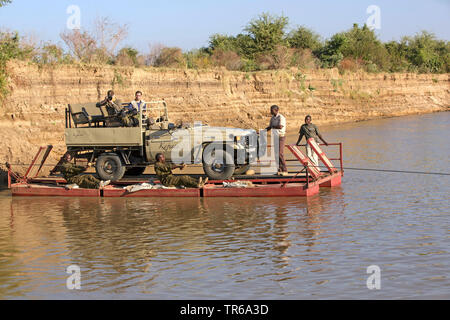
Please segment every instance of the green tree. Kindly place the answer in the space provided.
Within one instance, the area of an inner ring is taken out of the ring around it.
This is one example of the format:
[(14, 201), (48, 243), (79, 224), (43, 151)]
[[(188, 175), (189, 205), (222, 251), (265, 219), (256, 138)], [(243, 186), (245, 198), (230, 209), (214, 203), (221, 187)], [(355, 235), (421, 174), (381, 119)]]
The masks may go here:
[(286, 45), (287, 43), (285, 36), (285, 30), (289, 22), (288, 18), (284, 16), (273, 16), (267, 13), (263, 13), (257, 18), (253, 20), (246, 26), (244, 30), (249, 36), (248, 40), (253, 42), (251, 46), (246, 49), (250, 51), (249, 53), (257, 54), (271, 52), (279, 45)]
[(342, 46), (341, 51), (344, 57), (351, 57), (355, 59), (361, 59), (368, 64), (373, 63), (380, 69), (387, 69), (389, 65), (389, 59), (387, 50), (377, 37), (374, 31), (369, 28), (365, 25), (359, 28), (358, 24), (354, 24), (353, 28), (343, 34), (347, 40)]
[(334, 35), (328, 40), (326, 42), (324, 46), (315, 52), (316, 55), (320, 60), (323, 68), (332, 68), (337, 66), (344, 57), (342, 51), (345, 45), (347, 44), (348, 40), (345, 34), (340, 33)]
[(223, 51), (238, 51), (236, 37), (229, 36), (221, 34), (214, 34), (210, 37), (209, 41), (209, 45), (208, 49), (211, 54), (214, 50), (219, 49)]
[(426, 31), (423, 31), (412, 38), (405, 38), (408, 45), (406, 53), (408, 60), (416, 67), (419, 72), (426, 73), (433, 73), (448, 72), (449, 62), (449, 56), (450, 52), (449, 47), (449, 42), (437, 40), (434, 34)]
[[(241, 59), (242, 58), (247, 61), (253, 61), (254, 58), (255, 46), (253, 38), (247, 34), (238, 34), (236, 37), (219, 34), (215, 34), (210, 37), (209, 47), (204, 50), (213, 57), (213, 59), (217, 65), (224, 66), (231, 70), (236, 70), (240, 68), (237, 66), (242, 66)], [(244, 64), (250, 67), (255, 64), (254, 63), (248, 63)], [(228, 58), (232, 60), (229, 63), (223, 60)]]
[(310, 49), (314, 51), (320, 48), (322, 45), (319, 35), (313, 31), (303, 26), (291, 31), (288, 36), (287, 39), (289, 46), (293, 48), (304, 49)]
[(388, 54), (390, 61), (390, 66), (389, 71), (392, 72), (412, 71), (412, 65), (408, 58), (408, 53), (409, 49), (408, 42), (408, 38), (404, 37), (400, 42), (394, 41), (389, 42), (384, 44)]

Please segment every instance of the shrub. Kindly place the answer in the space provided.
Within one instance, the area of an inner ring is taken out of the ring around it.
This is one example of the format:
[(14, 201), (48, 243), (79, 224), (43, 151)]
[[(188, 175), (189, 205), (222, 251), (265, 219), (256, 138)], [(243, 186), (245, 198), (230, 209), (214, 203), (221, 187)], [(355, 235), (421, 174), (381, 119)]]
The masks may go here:
[(0, 31), (0, 101), (9, 93), (8, 84), (8, 78), (6, 72), (6, 65), (8, 61), (12, 59), (17, 59), (26, 60), (32, 58), (35, 50), (31, 45), (25, 43), (19, 36), (17, 32), (13, 33), (9, 32)]
[(3, 63), (11, 59), (19, 59), (24, 60), (28, 59), (32, 57), (35, 50), (33, 46), (24, 42), (17, 32), (10, 32), (0, 31), (0, 63)]
[(86, 31), (82, 32), (79, 30), (71, 30), (60, 34), (60, 36), (67, 46), (69, 50), (75, 58), (82, 62), (91, 63), (94, 57), (94, 55), (97, 49), (97, 45), (95, 39)]
[(263, 53), (257, 56), (256, 62), (257, 62), (262, 70), (273, 69), (284, 69), (290, 66), (292, 60), (293, 50), (285, 46), (278, 45), (272, 52)]
[(408, 58), (408, 49), (407, 38), (403, 38), (400, 42), (392, 41), (385, 44), (385, 47), (389, 56), (390, 62), (390, 66), (388, 71), (393, 72), (400, 72), (410, 70), (411, 64)]
[(350, 57), (363, 60), (365, 62), (370, 62), (376, 64), (380, 69), (385, 70), (389, 68), (389, 60), (388, 53), (385, 47), (378, 39), (374, 31), (367, 27), (367, 25), (360, 27), (356, 24), (354, 24), (352, 29), (346, 32), (342, 33), (342, 35), (346, 40), (342, 45), (340, 51), (345, 58)]
[(45, 43), (41, 48), (37, 49), (33, 57), (32, 61), (43, 65), (48, 64), (52, 65), (57, 64), (68, 64), (73, 63), (73, 59), (70, 54), (66, 54), (62, 48), (56, 45), (49, 43)]
[(322, 68), (332, 68), (337, 66), (341, 61), (344, 57), (342, 50), (347, 41), (348, 41), (345, 35), (341, 34), (334, 34), (332, 38), (326, 41), (325, 45), (316, 51), (316, 56), (320, 59)]
[(355, 72), (359, 70), (364, 69), (363, 68), (365, 64), (363, 60), (361, 59), (355, 59), (351, 57), (346, 57), (348, 58), (345, 58), (339, 63), (338, 68), (341, 74), (347, 71), (351, 72)]
[(243, 58), (242, 61), (243, 64), (241, 70), (245, 72), (251, 72), (261, 70), (260, 66), (258, 64), (255, 60), (251, 59)]
[(114, 60), (115, 64), (122, 66), (133, 66), (137, 67), (139, 65), (138, 62), (138, 56), (139, 52), (135, 49), (130, 47), (126, 47), (121, 49)]
[(160, 56), (162, 51), (166, 46), (160, 43), (150, 43), (149, 46), (149, 53), (146, 58), (145, 65), (151, 66), (155, 66), (156, 61), (159, 56)]
[(371, 62), (367, 62), (365, 66), (365, 70), (370, 73), (375, 73), (380, 71), (377, 65)]
[(241, 58), (236, 52), (232, 51), (225, 51), (220, 49), (216, 49), (213, 53), (211, 58), (213, 65), (218, 66), (222, 66), (229, 70), (240, 70), (242, 69), (244, 64)]
[(290, 64), (291, 67), (294, 67), (308, 69), (314, 69), (320, 66), (320, 61), (315, 57), (310, 49), (293, 49)]
[(408, 43), (408, 48), (406, 51), (406, 55), (411, 64), (417, 67), (418, 71), (422, 73), (440, 73), (449, 71), (450, 47), (449, 42), (441, 41), (437, 40), (434, 34), (423, 31), (411, 39), (406, 37), (405, 41)]
[(193, 50), (184, 54), (184, 56), (186, 63), (187, 68), (196, 69), (206, 69), (212, 66), (211, 56), (207, 53), (205, 49), (201, 49), (199, 50)]
[(181, 49), (177, 47), (167, 47), (162, 49), (160, 55), (156, 58), (155, 65), (155, 66), (162, 67), (170, 67), (177, 68), (175, 67), (184, 68), (186, 65), (185, 60)]
[(80, 30), (69, 30), (60, 34), (61, 39), (64, 41), (72, 55), (81, 62), (88, 63), (107, 63), (112, 64), (114, 61), (116, 50), (119, 44), (127, 37), (128, 31), (127, 25), (120, 25), (112, 21), (106, 17), (99, 17), (94, 22), (94, 27), (92, 31)]

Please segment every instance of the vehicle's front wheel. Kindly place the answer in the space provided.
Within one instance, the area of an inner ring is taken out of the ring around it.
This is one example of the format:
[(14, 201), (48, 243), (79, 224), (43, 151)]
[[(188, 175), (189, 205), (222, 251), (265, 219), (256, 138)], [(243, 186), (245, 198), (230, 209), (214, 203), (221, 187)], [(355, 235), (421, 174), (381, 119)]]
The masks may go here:
[(206, 175), (212, 180), (226, 180), (230, 179), (235, 171), (234, 159), (233, 155), (221, 149), (217, 149), (209, 147), (207, 147), (204, 152), (203, 157), (203, 168)]
[(117, 181), (122, 179), (125, 173), (126, 169), (123, 165), (119, 156), (115, 155), (102, 155), (97, 159), (96, 166), (96, 171), (99, 176), (101, 180), (108, 181), (106, 180)]

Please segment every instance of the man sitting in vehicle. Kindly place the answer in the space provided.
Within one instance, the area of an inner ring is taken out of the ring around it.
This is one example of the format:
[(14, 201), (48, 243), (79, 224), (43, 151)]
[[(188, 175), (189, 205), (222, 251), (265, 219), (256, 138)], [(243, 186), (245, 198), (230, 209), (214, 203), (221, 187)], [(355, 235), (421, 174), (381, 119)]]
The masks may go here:
[(141, 91), (137, 91), (135, 95), (135, 100), (134, 100), (126, 107), (130, 110), (136, 109), (138, 112), (145, 111), (147, 108), (146, 102), (142, 100), (142, 95), (143, 95)]
[(88, 167), (77, 166), (71, 163), (72, 159), (72, 155), (70, 153), (66, 153), (63, 158), (62, 163), (58, 167), (58, 172), (59, 170), (68, 184), (77, 184), (80, 188), (91, 189), (99, 189), (100, 187), (104, 187), (110, 184), (110, 181), (101, 181), (91, 175), (83, 175), (83, 173), (92, 165), (88, 163)]
[(185, 165), (177, 166), (172, 164), (168, 164), (165, 162), (165, 158), (163, 154), (160, 153), (156, 155), (155, 171), (160, 181), (164, 186), (169, 187), (175, 187), (198, 188), (202, 188), (208, 181), (207, 177), (204, 182), (201, 177), (197, 180), (189, 176), (174, 176), (171, 170), (178, 169), (182, 170), (187, 166)]
[(133, 117), (138, 113), (133, 111), (126, 108), (122, 108), (117, 101), (114, 101), (114, 97), (115, 95), (113, 90), (109, 90), (105, 99), (95, 105), (98, 107), (106, 106), (106, 110), (108, 114), (108, 116), (112, 117), (116, 117), (120, 121), (123, 126), (128, 127), (134, 127), (139, 125), (139, 122), (134, 120)]
[(142, 95), (143, 95), (141, 91), (137, 91), (135, 95), (135, 100), (134, 100), (125, 108), (129, 110), (126, 112), (130, 115), (131, 119), (135, 125), (135, 126), (139, 126), (140, 116), (140, 112), (142, 111), (146, 111), (147, 107), (146, 103), (142, 99)]

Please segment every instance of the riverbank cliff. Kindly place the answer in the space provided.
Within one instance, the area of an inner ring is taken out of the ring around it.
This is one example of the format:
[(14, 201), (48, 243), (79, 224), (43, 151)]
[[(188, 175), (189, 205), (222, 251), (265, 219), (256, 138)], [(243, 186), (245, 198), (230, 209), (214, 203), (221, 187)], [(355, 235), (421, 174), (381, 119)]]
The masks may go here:
[[(295, 131), (303, 123), (305, 115), (310, 114), (317, 125), (334, 124), (388, 117), (444, 111), (448, 110), (450, 98), (449, 74), (432, 75), (379, 73), (369, 74), (364, 72), (340, 74), (337, 69), (321, 70), (281, 70), (247, 73), (222, 70), (191, 70), (152, 68), (146, 69), (73, 65), (41, 66), (12, 60), (7, 66), (10, 93), (0, 103), (0, 136), (2, 147), (0, 151), (0, 163), (28, 164), (40, 145), (54, 144), (55, 149), (49, 162), (54, 162), (64, 151), (64, 110), (68, 103), (95, 102), (101, 100), (109, 89), (114, 89), (118, 98), (124, 102), (132, 100), (137, 89), (144, 93), (144, 100), (166, 99), (172, 122), (182, 120), (186, 122), (201, 121), (205, 124), (259, 129), (267, 126), (269, 119), (269, 107), (276, 103), (288, 120), (288, 130)], [(24, 167), (16, 166), (19, 172)]]

